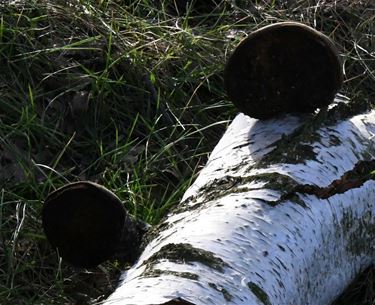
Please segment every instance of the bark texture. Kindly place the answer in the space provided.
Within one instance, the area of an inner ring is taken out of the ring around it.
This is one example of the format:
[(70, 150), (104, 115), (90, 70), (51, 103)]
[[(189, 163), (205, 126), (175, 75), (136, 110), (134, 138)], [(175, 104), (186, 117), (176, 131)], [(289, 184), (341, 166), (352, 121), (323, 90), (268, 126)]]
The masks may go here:
[(137, 263), (123, 274), (121, 283), (105, 304), (109, 305), (130, 304), (139, 305), (162, 304), (201, 304), (208, 305), (231, 304), (264, 305), (321, 305), (330, 304), (354, 278), (358, 273), (374, 261), (375, 215), (375, 184), (370, 173), (374, 170), (375, 148), (373, 138), (375, 134), (375, 110), (337, 122), (330, 118), (325, 118), (324, 123), (310, 123), (309, 118), (290, 116), (264, 121), (254, 120), (240, 113), (234, 120), (212, 153), (207, 164), (195, 182), (187, 191), (180, 205), (151, 233), (149, 242)]

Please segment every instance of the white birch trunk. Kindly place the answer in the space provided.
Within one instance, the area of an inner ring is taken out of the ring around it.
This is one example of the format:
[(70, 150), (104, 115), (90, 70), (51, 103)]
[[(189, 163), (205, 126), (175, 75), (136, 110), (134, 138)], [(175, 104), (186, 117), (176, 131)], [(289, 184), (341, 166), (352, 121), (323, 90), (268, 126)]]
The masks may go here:
[[(325, 125), (310, 133), (305, 130), (303, 137), (296, 140), (296, 130), (305, 123), (303, 119), (292, 116), (264, 121), (258, 121), (240, 113), (234, 120), (212, 153), (207, 164), (195, 182), (187, 191), (179, 208), (172, 212), (160, 226), (135, 265), (123, 274), (122, 282), (105, 304), (130, 304), (139, 305), (162, 304), (205, 304), (209, 305), (232, 304), (263, 305), (329, 305), (353, 279), (356, 275), (374, 261), (375, 215), (375, 182), (369, 178), (363, 179), (361, 184), (343, 191), (337, 186), (338, 193), (326, 195), (325, 199), (315, 195), (296, 191), (297, 186), (306, 184), (326, 187), (352, 169), (361, 160), (370, 160), (374, 159), (375, 146), (372, 140), (375, 133), (375, 110), (329, 126)], [(277, 153), (274, 147), (284, 145), (283, 153)]]

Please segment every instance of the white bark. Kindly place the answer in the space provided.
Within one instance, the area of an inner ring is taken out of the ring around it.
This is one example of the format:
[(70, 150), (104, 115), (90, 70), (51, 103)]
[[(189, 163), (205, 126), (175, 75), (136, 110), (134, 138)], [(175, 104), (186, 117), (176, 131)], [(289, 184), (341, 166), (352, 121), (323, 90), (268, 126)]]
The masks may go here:
[(137, 263), (129, 270), (124, 272), (121, 283), (105, 304), (134, 304), (138, 305), (161, 304), (177, 299), (196, 304), (218, 305), (223, 304), (272, 305), (321, 305), (330, 304), (354, 278), (358, 273), (374, 261), (375, 213), (375, 182), (368, 178), (362, 185), (323, 199), (304, 193), (297, 193), (285, 200), (281, 195), (294, 190), (291, 186), (307, 184), (325, 187), (355, 167), (358, 161), (374, 159), (375, 110), (329, 126), (324, 126), (308, 135), (305, 130), (304, 143), (286, 145), (284, 154), (278, 155), (272, 150), (304, 123), (302, 119), (291, 116), (259, 122), (240, 113), (234, 120), (212, 153), (207, 164), (193, 185), (187, 190), (180, 207), (170, 214), (158, 229), (158, 234), (148, 245)]

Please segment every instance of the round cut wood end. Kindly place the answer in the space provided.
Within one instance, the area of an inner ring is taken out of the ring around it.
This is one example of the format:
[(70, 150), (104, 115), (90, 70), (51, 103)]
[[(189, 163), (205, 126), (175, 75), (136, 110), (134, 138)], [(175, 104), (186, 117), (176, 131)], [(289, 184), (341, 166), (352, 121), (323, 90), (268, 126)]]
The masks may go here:
[(49, 194), (45, 201), (42, 212), (42, 220), (45, 233), (52, 246), (56, 248), (63, 259), (75, 266), (80, 267), (94, 267), (111, 257), (115, 252), (121, 238), (126, 216), (126, 212), (120, 200), (111, 192), (97, 184), (90, 182), (77, 182), (65, 186)]
[(295, 22), (283, 22), (267, 26), (252, 33), (239, 44), (227, 62), (224, 74), (225, 85), (229, 98), (240, 111), (254, 118), (267, 119), (285, 113), (307, 113), (312, 112), (319, 108), (326, 106), (332, 102), (342, 83), (343, 79), (342, 69), (337, 50), (331, 40), (325, 35), (306, 25)]

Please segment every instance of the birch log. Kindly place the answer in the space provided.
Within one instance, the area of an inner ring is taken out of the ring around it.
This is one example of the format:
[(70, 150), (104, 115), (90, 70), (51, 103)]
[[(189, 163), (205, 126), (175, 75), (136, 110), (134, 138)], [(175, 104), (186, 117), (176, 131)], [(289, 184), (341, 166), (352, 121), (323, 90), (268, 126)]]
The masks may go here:
[(232, 304), (263, 305), (329, 305), (353, 279), (356, 275), (374, 261), (375, 214), (375, 184), (370, 173), (374, 168), (375, 145), (372, 140), (375, 133), (375, 110), (340, 121), (322, 124), (318, 129), (310, 128), (304, 117), (290, 116), (262, 121), (238, 114), (212, 153), (208, 162), (193, 185), (186, 192), (180, 206), (169, 214), (165, 221), (157, 227), (144, 251), (135, 265), (123, 273), (121, 283), (105, 304), (109, 305), (130, 304), (142, 305), (159, 304), (202, 304), (209, 305)]

